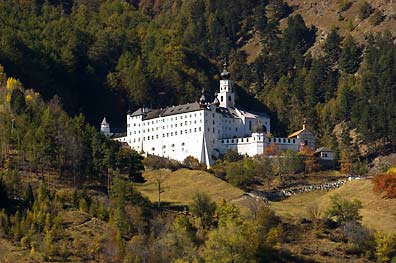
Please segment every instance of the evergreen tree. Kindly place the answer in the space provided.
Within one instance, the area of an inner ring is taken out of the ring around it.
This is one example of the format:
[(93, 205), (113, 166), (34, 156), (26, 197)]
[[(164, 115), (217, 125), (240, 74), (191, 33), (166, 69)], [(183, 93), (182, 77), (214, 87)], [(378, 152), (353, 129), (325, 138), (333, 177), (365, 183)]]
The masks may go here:
[(328, 35), (324, 44), (324, 50), (326, 55), (326, 59), (329, 61), (330, 65), (335, 65), (338, 61), (340, 56), (341, 50), (341, 45), (340, 47), (341, 42), (341, 38), (336, 29), (332, 29), (332, 30), (329, 35)]
[(361, 60), (361, 51), (352, 36), (347, 36), (343, 44), (342, 51), (340, 55), (339, 64), (341, 70), (349, 74), (353, 74), (354, 73), (359, 69)]

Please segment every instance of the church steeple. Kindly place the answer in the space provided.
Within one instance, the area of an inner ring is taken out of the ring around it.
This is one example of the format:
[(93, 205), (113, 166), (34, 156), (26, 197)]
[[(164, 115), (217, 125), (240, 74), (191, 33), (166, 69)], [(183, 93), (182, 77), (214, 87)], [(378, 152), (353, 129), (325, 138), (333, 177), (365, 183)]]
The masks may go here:
[(229, 73), (227, 68), (228, 66), (227, 60), (225, 58), (223, 66), (223, 70), (221, 74), (221, 79), (224, 80), (228, 80), (230, 75), (230, 73)]
[(200, 105), (203, 106), (205, 105), (206, 101), (206, 99), (204, 93), (204, 88), (202, 88), (201, 92), (201, 96), (199, 102)]
[(225, 61), (223, 65), (223, 70), (221, 74), (220, 86), (220, 90), (218, 96), (217, 96), (220, 102), (220, 107), (234, 107), (235, 103), (235, 94), (233, 93), (231, 80), (229, 79), (230, 75), (230, 74), (227, 68), (228, 64), (226, 60)]

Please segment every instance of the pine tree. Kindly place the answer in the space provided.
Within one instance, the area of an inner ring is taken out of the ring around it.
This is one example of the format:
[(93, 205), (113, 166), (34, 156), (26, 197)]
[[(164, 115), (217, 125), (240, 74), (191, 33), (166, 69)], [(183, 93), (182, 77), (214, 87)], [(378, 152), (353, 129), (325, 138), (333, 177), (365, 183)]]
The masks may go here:
[(328, 35), (324, 44), (324, 49), (326, 56), (326, 58), (329, 62), (329, 64), (334, 66), (338, 61), (341, 53), (341, 46), (340, 48), (341, 40), (340, 35), (339, 35), (337, 30), (336, 29), (332, 29), (332, 30), (329, 35)]
[(361, 60), (360, 55), (361, 57), (361, 51), (352, 36), (348, 35), (344, 41), (341, 54), (340, 53), (339, 65), (341, 70), (349, 74), (353, 74), (354, 73), (359, 69)]

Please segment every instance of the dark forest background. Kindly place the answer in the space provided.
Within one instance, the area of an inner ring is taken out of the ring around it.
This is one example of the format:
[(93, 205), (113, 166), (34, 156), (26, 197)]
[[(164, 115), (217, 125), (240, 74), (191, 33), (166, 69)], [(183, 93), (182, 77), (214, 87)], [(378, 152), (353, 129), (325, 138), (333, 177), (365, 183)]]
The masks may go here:
[[(349, 35), (341, 36), (335, 27), (321, 45), (320, 55), (311, 55), (310, 48), (318, 41), (316, 27), (307, 27), (302, 16), (293, 14), (293, 9), (281, 0), (229, 0), (151, 1), (59, 0), (55, 1), (29, 0), (5, 0), (0, 2), (0, 62), (9, 74), (20, 79), (26, 88), (37, 90), (47, 101), (57, 94), (64, 109), (73, 116), (83, 112), (88, 122), (97, 126), (103, 116), (107, 116), (113, 127), (123, 127), (126, 112), (141, 106), (163, 107), (197, 100), (203, 87), (211, 100), (217, 88), (218, 74), (225, 57), (229, 58), (231, 75), (237, 87), (237, 101), (243, 107), (267, 111), (272, 115), (274, 135), (283, 135), (300, 128), (304, 117), (317, 135), (319, 144), (330, 146), (348, 158), (358, 158), (384, 148), (393, 150), (396, 138), (396, 108), (393, 104), (396, 99), (396, 81), (395, 66), (396, 50), (392, 35), (388, 32), (367, 35), (365, 43), (359, 43)], [(260, 35), (262, 51), (252, 64), (246, 64), (246, 54), (241, 48), (255, 33)], [(362, 150), (361, 144), (368, 145), (369, 152)], [(286, 19), (284, 26), (280, 26), (281, 19)]]

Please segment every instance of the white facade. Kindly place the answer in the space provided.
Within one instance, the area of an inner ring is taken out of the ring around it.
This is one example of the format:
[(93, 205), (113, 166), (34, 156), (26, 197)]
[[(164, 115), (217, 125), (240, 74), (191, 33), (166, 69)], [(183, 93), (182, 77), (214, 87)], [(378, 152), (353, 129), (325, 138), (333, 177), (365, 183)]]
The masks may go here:
[(102, 119), (101, 127), (101, 131), (104, 135), (109, 136), (113, 135), (112, 134), (110, 130), (110, 126), (108, 122), (107, 123), (105, 116), (103, 120)]
[(325, 147), (321, 147), (315, 151), (315, 155), (317, 155), (321, 160), (332, 161), (334, 160), (334, 152), (331, 150)]
[(236, 150), (240, 153), (251, 156), (263, 154), (265, 148), (274, 143), (283, 150), (299, 150), (300, 139), (276, 138), (269, 138), (265, 135), (270, 132), (270, 119), (266, 113), (252, 113), (235, 107), (235, 97), (226, 64), (221, 76), (219, 91), (213, 103), (207, 103), (203, 94), (199, 102), (192, 103), (160, 109), (141, 108), (127, 115), (127, 136), (115, 140), (127, 143), (132, 148), (139, 152), (145, 153), (182, 161), (188, 156), (192, 156), (210, 167), (220, 155), (231, 149)]

